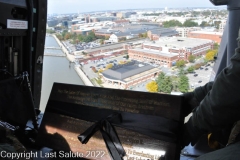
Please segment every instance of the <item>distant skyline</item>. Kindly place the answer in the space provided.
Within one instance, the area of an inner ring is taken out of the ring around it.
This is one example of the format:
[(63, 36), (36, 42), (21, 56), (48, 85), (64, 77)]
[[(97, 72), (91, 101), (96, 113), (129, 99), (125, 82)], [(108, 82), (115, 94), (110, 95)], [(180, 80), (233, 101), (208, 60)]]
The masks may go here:
[(208, 0), (196, 0), (198, 1), (190, 0), (48, 0), (48, 14), (59, 13), (57, 14), (71, 13), (99, 11), (110, 10), (131, 9), (153, 8), (163, 8), (168, 7), (168, 8), (199, 7), (214, 7), (214, 5)]

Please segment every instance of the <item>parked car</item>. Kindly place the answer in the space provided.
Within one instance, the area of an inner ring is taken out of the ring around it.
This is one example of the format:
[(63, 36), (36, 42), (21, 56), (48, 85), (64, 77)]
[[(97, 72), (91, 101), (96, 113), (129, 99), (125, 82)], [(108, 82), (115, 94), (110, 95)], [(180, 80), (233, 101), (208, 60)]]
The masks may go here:
[(198, 74), (194, 74), (194, 77), (198, 76)]
[(205, 68), (205, 70), (208, 70), (208, 68)]
[(199, 80), (198, 83), (201, 83), (202, 81), (203, 80)]

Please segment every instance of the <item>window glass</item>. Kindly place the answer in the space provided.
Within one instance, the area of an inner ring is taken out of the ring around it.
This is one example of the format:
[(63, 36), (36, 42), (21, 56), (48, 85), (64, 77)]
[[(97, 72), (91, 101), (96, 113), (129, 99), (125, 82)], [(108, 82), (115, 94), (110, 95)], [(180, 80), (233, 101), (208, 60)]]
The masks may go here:
[(124, 0), (118, 1), (109, 0), (95, 1), (63, 0), (48, 0), (48, 18), (44, 58), (43, 77), (41, 104), (40, 109), (44, 110), (53, 84), (54, 82), (120, 89), (148, 92), (158, 92), (170, 94), (180, 94), (194, 90), (195, 88), (203, 85), (209, 81), (213, 69), (214, 61), (214, 56), (218, 53), (218, 49), (226, 22), (227, 16), (227, 11), (225, 6), (215, 7), (207, 0), (195, 2), (191, 0), (171, 1), (147, 0), (131, 1)]

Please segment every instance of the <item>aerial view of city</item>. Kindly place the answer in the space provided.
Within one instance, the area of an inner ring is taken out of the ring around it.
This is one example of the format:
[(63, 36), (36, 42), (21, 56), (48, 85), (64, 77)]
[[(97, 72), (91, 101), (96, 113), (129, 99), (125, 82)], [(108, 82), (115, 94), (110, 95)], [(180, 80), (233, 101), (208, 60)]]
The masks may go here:
[(44, 70), (47, 70), (43, 76), (43, 92), (51, 92), (45, 91), (44, 86), (49, 89), (52, 86), (47, 84), (50, 78), (55, 82), (61, 82), (100, 87), (145, 92), (155, 92), (169, 94), (180, 94), (185, 93), (205, 84), (210, 81), (211, 74), (213, 70), (214, 60), (218, 53), (218, 50), (226, 23), (228, 13), (226, 8), (222, 7), (216, 7), (207, 1), (196, 3), (186, 0), (179, 2), (158, 2), (154, 0), (146, 2), (129, 2), (125, 1), (113, 2), (106, 0), (106, 3), (100, 2), (80, 2), (73, 0), (66, 2), (61, 2), (53, 0), (49, 0), (47, 28), (45, 47), (44, 66)]

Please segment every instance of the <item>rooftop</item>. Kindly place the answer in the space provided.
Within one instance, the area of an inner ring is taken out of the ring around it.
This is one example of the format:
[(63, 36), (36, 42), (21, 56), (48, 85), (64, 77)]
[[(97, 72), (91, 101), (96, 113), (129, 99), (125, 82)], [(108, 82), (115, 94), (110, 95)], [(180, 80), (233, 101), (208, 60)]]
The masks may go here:
[(143, 44), (146, 45), (161, 47), (176, 48), (191, 48), (208, 43), (213, 42), (212, 40), (201, 39), (195, 38), (191, 38), (175, 37), (163, 37), (158, 40), (160, 41), (157, 41), (145, 43)]
[[(86, 53), (102, 50), (111, 49), (115, 50), (114, 49), (122, 47), (123, 49), (123, 45), (129, 42), (127, 41), (123, 42), (111, 44), (108, 44), (92, 48), (93, 49), (88, 49), (80, 51), (75, 52), (76, 54), (81, 53), (83, 52), (81, 51), (88, 52)], [(135, 40), (131, 40), (130, 42), (134, 43), (138, 42), (141, 43), (145, 40), (141, 39), (137, 39)]]
[(174, 57), (180, 55), (177, 53), (168, 53), (170, 52), (166, 53), (162, 52), (163, 51), (158, 51), (147, 49), (132, 49), (130, 50), (142, 52), (153, 54), (154, 54), (166, 57)]
[(152, 34), (155, 34), (163, 36), (173, 36), (178, 34), (178, 32), (176, 30), (167, 28), (161, 28), (159, 29), (151, 30)]
[(207, 34), (216, 35), (220, 35), (220, 36), (224, 34), (220, 32), (216, 32), (204, 31), (193, 31), (189, 33), (194, 33)]
[(139, 78), (143, 76), (143, 74), (146, 75), (146, 73), (150, 73), (158, 71), (161, 71), (157, 68), (155, 68), (152, 66), (151, 65), (136, 61), (134, 61), (127, 63), (128, 64), (114, 66), (113, 68), (107, 70), (102, 72), (103, 76), (110, 79), (115, 80), (120, 80), (126, 82), (131, 81), (131, 80)]

